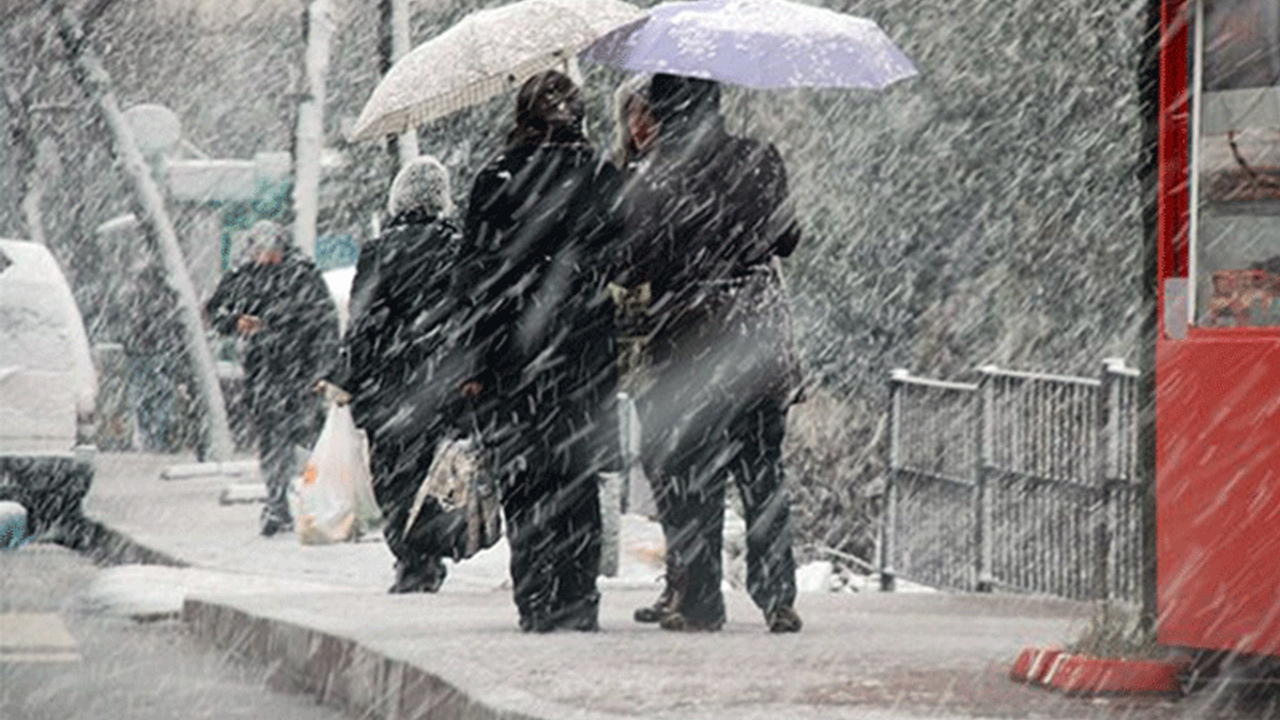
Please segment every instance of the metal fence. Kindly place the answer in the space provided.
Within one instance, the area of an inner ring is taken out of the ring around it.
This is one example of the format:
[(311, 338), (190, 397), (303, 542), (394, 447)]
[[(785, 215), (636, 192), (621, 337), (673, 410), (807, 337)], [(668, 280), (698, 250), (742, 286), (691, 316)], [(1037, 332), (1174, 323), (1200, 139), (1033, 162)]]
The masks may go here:
[(1099, 379), (1016, 372), (988, 366), (980, 369), (977, 383), (946, 382), (916, 377), (900, 369), (891, 375), (890, 463), (879, 550), (882, 585), (891, 590), (897, 577), (944, 589), (1041, 593), (1079, 600), (1108, 598), (1140, 603), (1142, 566), (1141, 519), (1137, 481), (1137, 393), (1139, 373), (1117, 360), (1107, 360)]

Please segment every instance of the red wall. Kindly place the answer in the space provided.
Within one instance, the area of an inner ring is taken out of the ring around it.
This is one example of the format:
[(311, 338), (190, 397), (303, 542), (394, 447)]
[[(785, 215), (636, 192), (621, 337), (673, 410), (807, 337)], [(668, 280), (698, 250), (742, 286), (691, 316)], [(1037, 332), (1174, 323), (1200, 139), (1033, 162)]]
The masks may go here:
[(1184, 0), (1165, 0), (1162, 19), (1158, 223), (1161, 330), (1156, 352), (1157, 453), (1158, 640), (1167, 645), (1271, 655), (1280, 653), (1280, 328), (1191, 328), (1184, 340), (1170, 339), (1163, 331), (1163, 284), (1166, 279), (1188, 276), (1188, 172), (1187, 31)]

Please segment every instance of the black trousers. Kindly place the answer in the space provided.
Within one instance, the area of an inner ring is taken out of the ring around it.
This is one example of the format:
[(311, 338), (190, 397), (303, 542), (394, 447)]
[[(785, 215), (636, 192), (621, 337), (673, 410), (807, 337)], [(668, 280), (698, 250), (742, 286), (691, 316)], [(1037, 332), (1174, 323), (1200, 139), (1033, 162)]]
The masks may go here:
[(721, 580), (725, 496), (730, 476), (734, 479), (743, 501), (747, 531), (747, 591), (766, 616), (776, 609), (794, 604), (796, 588), (789, 501), (783, 489), (782, 444), (785, 434), (786, 407), (774, 398), (758, 397), (735, 403), (730, 398), (691, 409), (673, 431), (671, 423), (656, 424), (671, 413), (650, 402), (640, 402), (642, 430), (653, 439), (646, 444), (646, 468), (661, 518), (666, 544), (667, 584), (675, 594), (678, 610), (687, 618), (705, 623), (725, 619)]
[(253, 400), (252, 413), (254, 428), (257, 438), (260, 465), (267, 491), (267, 499), (262, 515), (264, 521), (271, 520), (286, 523), (293, 521), (288, 504), (288, 491), (293, 478), (301, 471), (298, 450), (310, 451), (318, 437), (322, 423), (321, 398), (295, 383), (274, 383), (268, 378), (257, 378), (250, 390)]
[(601, 528), (598, 483), (595, 473), (566, 474), (543, 467), (521, 467), (509, 465), (503, 481), (503, 506), (511, 554), (510, 565), (514, 600), (520, 614), (521, 627), (527, 630), (547, 630), (588, 619), (594, 624), (599, 599), (596, 582), (599, 571), (601, 551)]

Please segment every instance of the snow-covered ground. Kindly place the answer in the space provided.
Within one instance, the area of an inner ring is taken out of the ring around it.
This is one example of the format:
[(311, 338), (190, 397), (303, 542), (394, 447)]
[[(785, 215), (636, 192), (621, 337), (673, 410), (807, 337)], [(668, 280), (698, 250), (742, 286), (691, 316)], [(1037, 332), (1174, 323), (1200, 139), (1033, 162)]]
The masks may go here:
[[(155, 565), (125, 565), (102, 570), (88, 590), (89, 606), (105, 613), (137, 617), (155, 617), (178, 614), (187, 595), (329, 591), (362, 592), (372, 589), (383, 591), (382, 586), (364, 588), (352, 585), (337, 566), (333, 583), (325, 583), (323, 576), (310, 581), (273, 576), (261, 568), (247, 568), (242, 572), (194, 567), (178, 568)], [(660, 525), (650, 518), (633, 514), (621, 515), (618, 571), (612, 576), (599, 578), (601, 592), (623, 589), (661, 588), (664, 546)], [(449, 563), (449, 575), (444, 589), (463, 592), (509, 588), (509, 550), (505, 540), (465, 561)], [(845, 592), (876, 589), (876, 578), (856, 576), (851, 581), (830, 562), (824, 561), (803, 564), (797, 571), (797, 583), (800, 593)], [(745, 529), (741, 519), (731, 512), (726, 515), (725, 590), (741, 590), (745, 576), (743, 547)], [(368, 536), (355, 546), (368, 549), (370, 562), (385, 563), (388, 558), (377, 536)], [(324, 548), (298, 544), (299, 552), (323, 552)], [(287, 536), (274, 542), (293, 545)], [(354, 561), (351, 554), (343, 553), (348, 562)], [(920, 588), (900, 587), (904, 591)]]

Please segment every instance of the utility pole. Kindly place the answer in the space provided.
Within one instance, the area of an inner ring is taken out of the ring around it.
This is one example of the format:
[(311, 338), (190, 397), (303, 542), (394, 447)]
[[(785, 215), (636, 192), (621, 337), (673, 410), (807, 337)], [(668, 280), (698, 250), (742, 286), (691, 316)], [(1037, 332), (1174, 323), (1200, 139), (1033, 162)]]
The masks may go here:
[(335, 28), (333, 0), (313, 0), (304, 12), (305, 58), (304, 65), (306, 86), (298, 109), (294, 189), (295, 226), (294, 235), (297, 247), (308, 257), (315, 258), (319, 187), (321, 171), (321, 155), (324, 144), (324, 109), (326, 94), (325, 86), (330, 54), (330, 39)]
[(113, 151), (132, 187), (134, 200), (140, 208), (138, 215), (143, 224), (145, 237), (162, 261), (168, 282), (179, 297), (179, 315), (184, 331), (185, 346), (193, 367), (197, 388), (205, 408), (208, 425), (208, 460), (221, 461), (230, 459), (233, 449), (232, 436), (212, 354), (206, 340), (195, 291), (171, 220), (166, 211), (163, 197), (135, 140), (133, 131), (119, 105), (111, 85), (110, 77), (88, 44), (84, 30), (72, 11), (59, 4), (54, 9), (59, 35), (68, 52), (77, 82), (99, 109), (108, 127), (113, 143)]
[[(379, 66), (380, 76), (385, 76), (392, 66), (411, 49), (409, 26), (410, 15), (409, 0), (380, 0), (379, 5), (381, 23), (379, 49)], [(411, 129), (392, 138), (388, 145), (388, 149), (396, 163), (397, 172), (420, 153), (416, 129)]]

